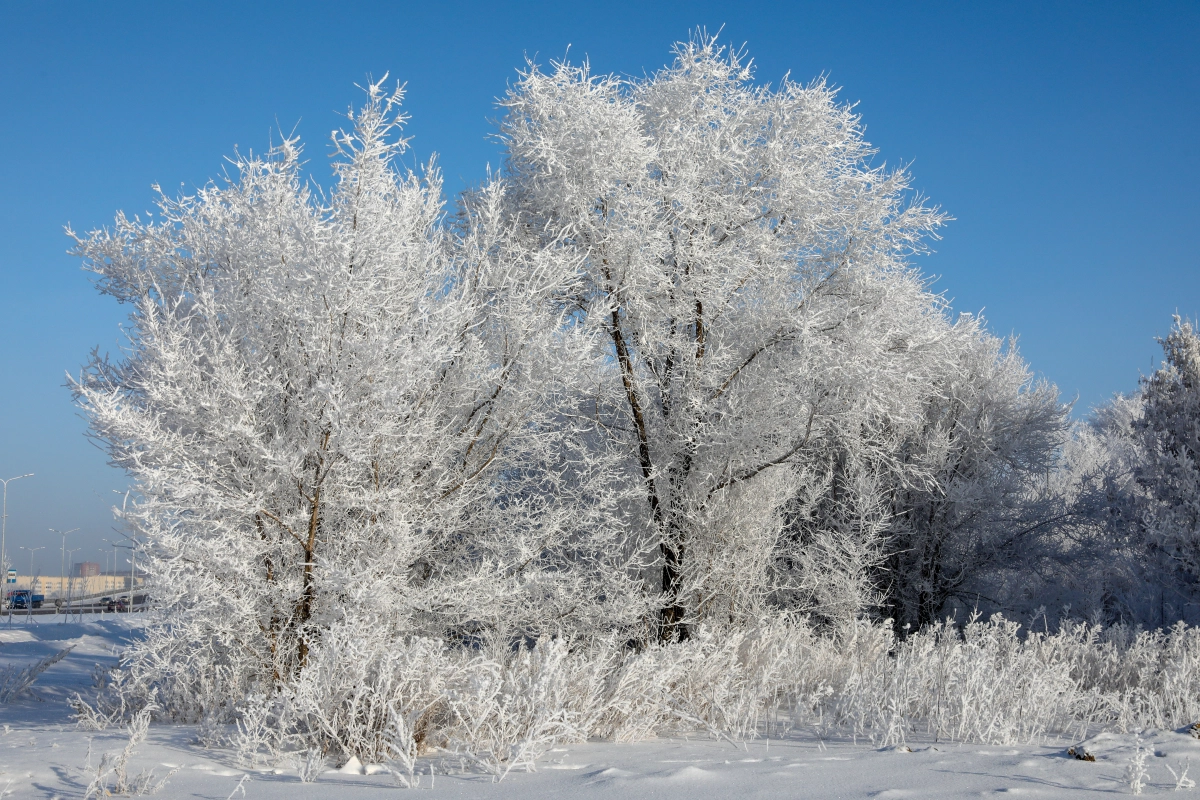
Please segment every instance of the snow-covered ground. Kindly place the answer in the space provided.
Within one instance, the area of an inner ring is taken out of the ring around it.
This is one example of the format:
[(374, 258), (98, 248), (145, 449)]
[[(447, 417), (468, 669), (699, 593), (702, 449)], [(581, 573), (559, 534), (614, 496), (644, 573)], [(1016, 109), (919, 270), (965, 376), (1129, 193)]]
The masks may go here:
[[(909, 748), (879, 750), (864, 742), (822, 739), (804, 734), (739, 743), (701, 738), (662, 739), (631, 744), (596, 742), (559, 747), (542, 759), (536, 773), (513, 772), (498, 783), (448, 753), (421, 759), (419, 791), (451, 797), (521, 798), (596, 797), (705, 799), (733, 797), (948, 798), (1013, 794), (1026, 797), (1065, 798), (1132, 793), (1129, 771), (1139, 744), (1145, 750), (1145, 795), (1175, 790), (1177, 774), (1194, 758), (1200, 766), (1200, 741), (1183, 731), (1145, 731), (1140, 735), (1098, 734), (1081, 745), (1096, 762), (1079, 761), (1066, 754), (1073, 741), (1008, 747), (910, 741)], [(75, 649), (39, 677), (32, 693), (0, 708), (0, 798), (82, 798), (104, 752), (119, 753), (129, 741), (124, 730), (88, 731), (76, 728), (66, 701), (73, 691), (90, 688), (95, 665), (113, 664), (116, 649), (139, 621), (138, 616), (106, 616), (65, 623), (54, 617), (0, 620), (0, 666), (24, 666), (72, 644)], [(176, 798), (282, 798), (367, 798), (392, 796), (401, 791), (395, 778), (380, 766), (325, 771), (315, 783), (301, 783), (296, 765), (249, 770), (238, 767), (231, 752), (200, 747), (195, 726), (155, 725), (129, 761), (130, 775), (153, 769), (156, 782), (168, 779), (158, 796)]]

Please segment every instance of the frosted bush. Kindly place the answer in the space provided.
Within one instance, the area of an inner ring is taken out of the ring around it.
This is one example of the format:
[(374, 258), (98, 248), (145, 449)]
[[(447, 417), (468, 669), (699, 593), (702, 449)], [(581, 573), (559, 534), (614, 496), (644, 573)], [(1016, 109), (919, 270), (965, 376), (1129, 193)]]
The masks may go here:
[(1124, 628), (1105, 629), (1085, 624), (1064, 624), (1057, 633), (1021, 632), (1017, 624), (998, 616), (987, 622), (972, 621), (960, 630), (945, 622), (898, 642), (888, 656), (846, 665), (847, 680), (828, 698), (833, 726), (846, 725), (858, 733), (878, 737), (882, 744), (898, 744), (905, 732), (918, 732), (938, 738), (999, 744), (1032, 743), (1051, 735), (1065, 735), (1095, 727), (1126, 731), (1146, 727), (1170, 728), (1189, 723), (1200, 713), (1200, 669), (1200, 631), (1179, 624), (1168, 632), (1132, 632)]
[[(903, 744), (909, 736), (997, 744), (1037, 743), (1058, 736), (1075, 737), (1094, 729), (1174, 728), (1200, 717), (1200, 630), (1181, 625), (1162, 633), (1064, 623), (1056, 633), (1027, 631), (999, 616), (988, 621), (972, 620), (960, 628), (946, 621), (898, 641), (889, 625), (860, 621), (838, 631), (817, 631), (804, 619), (778, 617), (732, 631), (698, 628), (687, 642), (634, 648), (615, 636), (583, 640), (546, 636), (532, 642), (486, 638), (477, 647), (455, 646), (419, 636), (389, 644), (335, 628), (290, 688), (274, 695), (253, 694), (240, 706), (234, 743), (243, 763), (267, 763), (287, 757), (304, 761), (315, 751), (341, 763), (354, 756), (364, 763), (389, 763), (413, 779), (417, 756), (434, 751), (451, 752), (499, 779), (514, 768), (534, 769), (536, 759), (556, 744), (600, 738), (621, 742), (689, 732), (741, 739), (802, 729), (867, 738), (880, 746)], [(110, 695), (127, 687), (120, 679), (109, 686)]]

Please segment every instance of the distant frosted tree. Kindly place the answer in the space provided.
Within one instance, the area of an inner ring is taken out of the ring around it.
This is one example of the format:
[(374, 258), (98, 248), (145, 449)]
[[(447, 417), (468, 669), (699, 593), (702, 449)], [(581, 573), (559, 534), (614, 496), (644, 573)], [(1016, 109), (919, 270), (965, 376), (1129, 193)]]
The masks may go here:
[(1006, 585), (1009, 574), (1026, 575), (1068, 516), (1062, 496), (1048, 482), (1068, 433), (1067, 407), (1059, 404), (1054, 386), (1035, 381), (1015, 349), (988, 333), (979, 318), (964, 314), (951, 323), (939, 299), (926, 297), (924, 314), (913, 308), (889, 322), (893, 330), (888, 354), (915, 388), (902, 404), (872, 408), (827, 427), (806, 455), (804, 488), (789, 505), (788, 537), (795, 543), (781, 558), (783, 570), (799, 562), (797, 593), (808, 596), (813, 610), (835, 618), (849, 614), (848, 604), (877, 609), (902, 631), (937, 622), (951, 603), (1010, 611), (1015, 587)]
[(1150, 532), (1152, 542), (1193, 584), (1200, 579), (1200, 339), (1190, 323), (1176, 316), (1172, 330), (1161, 342), (1165, 361), (1154, 374), (1142, 381), (1141, 393), (1143, 409), (1142, 417), (1132, 423), (1133, 433), (1142, 446), (1146, 461), (1136, 470), (1136, 479), (1150, 501), (1143, 511), (1142, 521)]
[[(1073, 436), (1058, 478), (1063, 496), (1069, 500), (1073, 517), (1067, 549), (1073, 575), (1085, 575), (1084, 586), (1072, 586), (1081, 612), (1112, 621), (1122, 621), (1153, 627), (1168, 626), (1179, 620), (1200, 622), (1200, 340), (1191, 324), (1176, 315), (1171, 331), (1161, 342), (1165, 360), (1153, 374), (1142, 379), (1139, 390), (1099, 406)], [(1058, 583), (1073, 583), (1069, 575)]]
[(1034, 567), (1044, 540), (1054, 535), (1070, 516), (1061, 496), (1051, 488), (1049, 477), (1069, 433), (1068, 407), (1060, 403), (1054, 385), (1035, 380), (1015, 349), (985, 331), (977, 318), (964, 316), (954, 325), (936, 357), (938, 374), (928, 387), (919, 424), (905, 438), (898, 454), (903, 468), (891, 497), (888, 528), (887, 609), (896, 624), (919, 628), (937, 622), (951, 600), (965, 607), (1011, 610), (1009, 592), (997, 574), (1026, 573)]
[(1200, 340), (1191, 324), (1176, 315), (1171, 332), (1161, 341), (1165, 358), (1159, 369), (1142, 380), (1139, 392), (1131, 398), (1120, 398), (1098, 412), (1095, 424), (1107, 458), (1100, 502), (1093, 501), (1097, 521), (1104, 526), (1111, 546), (1129, 555), (1130, 569), (1139, 582), (1123, 596), (1114, 597), (1117, 615), (1131, 617), (1144, 624), (1167, 625), (1178, 619), (1200, 620), (1200, 493)]

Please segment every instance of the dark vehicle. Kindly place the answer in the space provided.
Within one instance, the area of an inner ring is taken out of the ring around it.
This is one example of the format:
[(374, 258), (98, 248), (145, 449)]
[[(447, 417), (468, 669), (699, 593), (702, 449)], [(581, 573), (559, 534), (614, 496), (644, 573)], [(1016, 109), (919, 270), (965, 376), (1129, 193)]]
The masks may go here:
[(14, 610), (21, 609), (28, 609), (31, 604), (33, 609), (37, 609), (41, 608), (44, 601), (44, 595), (38, 594), (31, 594), (30, 590), (10, 590), (7, 595), (7, 603), (9, 608)]
[(110, 596), (100, 598), (99, 604), (103, 607), (105, 611), (111, 612), (115, 610), (116, 602), (114, 598)]

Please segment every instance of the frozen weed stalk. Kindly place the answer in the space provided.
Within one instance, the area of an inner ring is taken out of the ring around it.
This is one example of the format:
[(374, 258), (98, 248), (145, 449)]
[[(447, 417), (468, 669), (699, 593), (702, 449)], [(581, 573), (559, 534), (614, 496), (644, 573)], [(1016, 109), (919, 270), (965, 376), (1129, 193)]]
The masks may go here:
[(389, 747), (395, 760), (391, 770), (397, 781), (407, 788), (415, 788), (418, 782), (415, 776), (415, 770), (417, 754), (417, 745), (410, 731), (410, 726), (406, 717), (397, 710), (393, 710), (390, 721)]
[(311, 748), (297, 756), (295, 762), (300, 780), (304, 783), (312, 783), (318, 780), (326, 765), (326, 757), (323, 751), (318, 748)]
[(249, 774), (243, 774), (234, 788), (226, 799), (227, 800), (234, 800), (235, 796), (242, 798), (246, 798), (246, 790), (244, 785), (249, 779)]
[(23, 668), (5, 666), (0, 668), (0, 704), (10, 703), (30, 688), (41, 674), (68, 655), (75, 645), (73, 645)]
[(1190, 759), (1185, 759), (1184, 764), (1179, 764), (1180, 771), (1178, 774), (1169, 764), (1165, 765), (1175, 781), (1175, 790), (1189, 790), (1196, 787), (1196, 782), (1188, 777), (1188, 772), (1190, 768)]
[(134, 755), (135, 748), (144, 742), (147, 735), (153, 707), (148, 706), (132, 718), (127, 726), (128, 742), (120, 753), (105, 752), (94, 769), (90, 767), (91, 755), (91, 739), (84, 767), (92, 772), (92, 778), (85, 791), (84, 799), (116, 794), (138, 796), (155, 794), (163, 789), (179, 768), (174, 768), (160, 781), (154, 783), (154, 770), (144, 770), (131, 777), (128, 771), (130, 757)]
[(1126, 771), (1126, 776), (1133, 794), (1141, 795), (1148, 776), (1146, 768), (1146, 760), (1150, 754), (1149, 750), (1143, 747), (1141, 737), (1137, 736), (1135, 742), (1135, 749), (1130, 758)]

